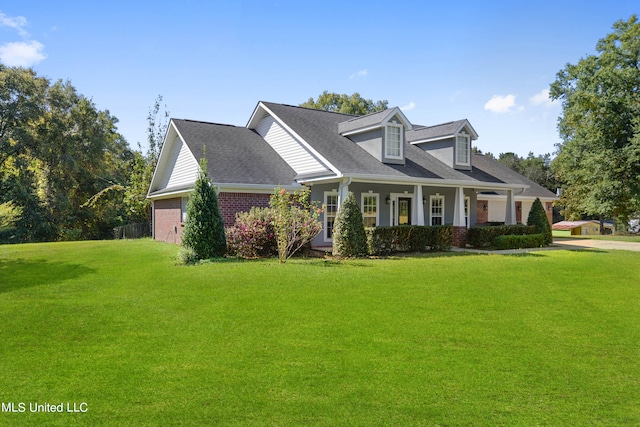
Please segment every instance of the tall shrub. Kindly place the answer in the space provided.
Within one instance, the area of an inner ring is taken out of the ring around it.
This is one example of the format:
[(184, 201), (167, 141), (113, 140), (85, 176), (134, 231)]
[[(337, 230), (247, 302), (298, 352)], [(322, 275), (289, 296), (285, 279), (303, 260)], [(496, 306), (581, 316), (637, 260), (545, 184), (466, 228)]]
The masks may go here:
[(258, 258), (264, 256), (271, 256), (277, 253), (276, 246), (276, 238), (273, 223), (273, 209), (267, 208), (252, 207), (250, 212), (240, 212), (236, 214), (236, 221), (234, 225), (226, 230), (228, 254), (244, 258)]
[(551, 227), (549, 223), (548, 218), (545, 211), (543, 206), (539, 198), (536, 198), (529, 213), (527, 221), (527, 225), (535, 227), (535, 233), (544, 235), (544, 244), (549, 245), (553, 242), (552, 235)]
[(367, 239), (364, 226), (363, 216), (356, 202), (353, 192), (349, 192), (347, 196), (340, 206), (335, 219), (333, 231), (333, 255), (342, 257), (357, 256), (362, 255), (367, 253)]
[(193, 252), (193, 256), (198, 260), (224, 256), (226, 249), (226, 243), (224, 226), (215, 190), (207, 176), (207, 162), (203, 158), (200, 162), (200, 171), (193, 190), (190, 195), (187, 207), (187, 216), (182, 241), (182, 245)]
[(270, 205), (273, 211), (273, 225), (276, 236), (279, 261), (283, 263), (321, 232), (322, 226), (318, 219), (322, 210), (312, 202), (310, 202), (310, 190), (289, 192), (285, 189), (278, 187), (271, 196)]

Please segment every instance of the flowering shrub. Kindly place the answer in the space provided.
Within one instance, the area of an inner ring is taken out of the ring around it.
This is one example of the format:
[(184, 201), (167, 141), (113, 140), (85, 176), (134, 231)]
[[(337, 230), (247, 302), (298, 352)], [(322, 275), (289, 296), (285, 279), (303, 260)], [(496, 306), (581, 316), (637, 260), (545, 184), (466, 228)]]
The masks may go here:
[(277, 251), (276, 237), (273, 222), (273, 211), (269, 208), (258, 208), (254, 207), (248, 212), (240, 212), (236, 214), (236, 221), (234, 225), (226, 230), (226, 234), (228, 254), (244, 258), (255, 258), (275, 255)]
[(281, 188), (276, 188), (270, 199), (270, 203), (273, 214), (273, 223), (276, 236), (278, 254), (280, 262), (283, 263), (297, 251), (312, 240), (322, 230), (322, 226), (318, 219), (323, 210), (310, 200), (310, 190), (289, 192)]

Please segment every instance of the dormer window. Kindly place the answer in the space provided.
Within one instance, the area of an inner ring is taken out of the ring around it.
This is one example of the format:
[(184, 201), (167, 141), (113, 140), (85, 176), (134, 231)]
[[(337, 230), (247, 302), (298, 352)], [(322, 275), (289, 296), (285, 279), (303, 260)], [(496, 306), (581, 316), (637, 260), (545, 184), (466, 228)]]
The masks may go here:
[(389, 123), (386, 125), (385, 140), (385, 157), (391, 159), (403, 159), (403, 153), (402, 146), (403, 140), (402, 133), (402, 125), (397, 124), (393, 123)]
[(470, 135), (463, 131), (460, 131), (456, 137), (455, 156), (457, 166), (458, 165), (463, 165), (467, 166), (470, 165), (470, 154), (471, 150), (470, 145)]

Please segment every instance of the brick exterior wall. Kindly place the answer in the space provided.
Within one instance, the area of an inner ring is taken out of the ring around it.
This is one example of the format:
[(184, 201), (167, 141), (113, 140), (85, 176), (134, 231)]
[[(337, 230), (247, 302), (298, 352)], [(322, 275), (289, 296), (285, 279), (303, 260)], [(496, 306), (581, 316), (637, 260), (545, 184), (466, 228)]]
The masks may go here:
[[(156, 200), (154, 203), (155, 214), (154, 231), (155, 240), (171, 243), (180, 244), (181, 242), (184, 225), (181, 221), (181, 205), (182, 199), (179, 197), (170, 199)], [(236, 212), (247, 212), (253, 207), (269, 207), (270, 194), (243, 193), (221, 192), (218, 196), (219, 206), (225, 227), (229, 227), (235, 223)]]
[(467, 229), (466, 227), (454, 226), (453, 229), (453, 243), (452, 243), (454, 247), (465, 247), (466, 245), (466, 241)]
[(244, 193), (222, 192), (218, 195), (219, 205), (225, 227), (231, 227), (235, 222), (236, 212), (248, 212), (253, 207), (269, 207), (270, 194)]
[(545, 210), (549, 224), (553, 224), (553, 202), (545, 202)]
[(488, 204), (488, 200), (482, 200), (478, 199), (477, 202), (477, 218), (476, 223), (478, 224), (482, 224), (488, 222), (488, 211), (483, 207)]
[(184, 227), (181, 223), (181, 198), (174, 198), (154, 201), (154, 232), (155, 240), (171, 243), (180, 244)]

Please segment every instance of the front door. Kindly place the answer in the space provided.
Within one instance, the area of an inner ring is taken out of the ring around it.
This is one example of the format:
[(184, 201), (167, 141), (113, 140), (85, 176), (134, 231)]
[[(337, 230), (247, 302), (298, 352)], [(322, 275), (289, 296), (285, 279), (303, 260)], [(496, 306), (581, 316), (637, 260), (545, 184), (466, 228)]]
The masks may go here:
[(398, 197), (397, 213), (398, 225), (411, 225), (411, 198)]

